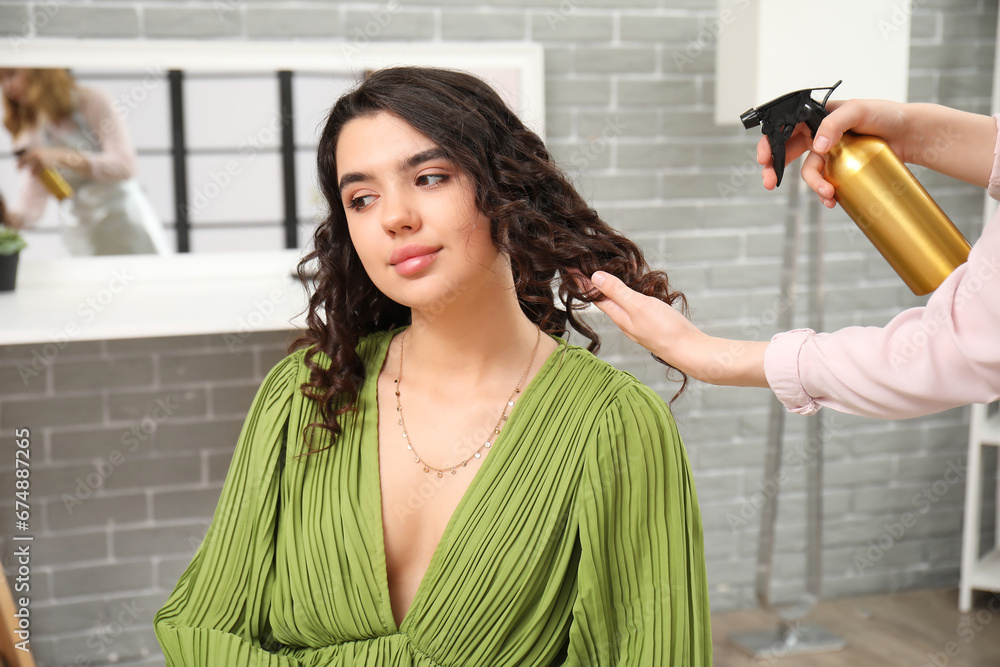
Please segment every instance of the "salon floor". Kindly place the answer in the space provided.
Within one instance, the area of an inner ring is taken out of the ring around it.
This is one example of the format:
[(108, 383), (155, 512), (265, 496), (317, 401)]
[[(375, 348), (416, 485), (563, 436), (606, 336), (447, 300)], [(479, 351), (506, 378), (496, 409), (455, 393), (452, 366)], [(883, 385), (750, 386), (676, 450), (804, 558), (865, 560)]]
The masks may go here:
[(714, 665), (720, 667), (1000, 667), (1000, 597), (981, 593), (976, 596), (974, 609), (967, 615), (958, 613), (958, 589), (919, 591), (825, 601), (818, 605), (808, 617), (807, 622), (822, 627), (847, 640), (847, 647), (843, 650), (817, 654), (778, 657), (779, 653), (750, 658), (726, 639), (731, 633), (771, 628), (775, 625), (771, 615), (761, 610), (753, 610), (718, 614), (713, 617)]

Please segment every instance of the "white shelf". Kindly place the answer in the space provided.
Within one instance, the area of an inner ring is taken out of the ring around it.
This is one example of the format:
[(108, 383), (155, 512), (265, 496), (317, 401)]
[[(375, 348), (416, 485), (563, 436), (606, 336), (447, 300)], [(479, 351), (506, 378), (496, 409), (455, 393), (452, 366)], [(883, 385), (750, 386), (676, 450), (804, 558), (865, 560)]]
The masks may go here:
[[(1000, 445), (1000, 412), (990, 416), (990, 405), (976, 404), (971, 406), (967, 465), (965, 509), (963, 524), (959, 609), (963, 614), (972, 610), (972, 591), (977, 590), (1000, 592), (1000, 543), (994, 542), (988, 555), (980, 560), (981, 544), (980, 530), (982, 511), (983, 447)], [(995, 540), (1000, 538), (1000, 516), (998, 516), (995, 528)], [(1000, 505), (1000, 487), (996, 504)]]
[(997, 412), (980, 425), (980, 444), (985, 445), (1000, 446), (1000, 411)]
[(974, 565), (969, 575), (968, 582), (971, 588), (978, 590), (982, 590), (1000, 592), (1000, 549), (996, 549), (990, 553)]
[(204, 334), (215, 334), (298, 329), (304, 326), (305, 291), (293, 274), (300, 257), (299, 249), (269, 252), (180, 254), (155, 257), (141, 255), (67, 258), (23, 261), (19, 264), (15, 291), (0, 293), (0, 345)]

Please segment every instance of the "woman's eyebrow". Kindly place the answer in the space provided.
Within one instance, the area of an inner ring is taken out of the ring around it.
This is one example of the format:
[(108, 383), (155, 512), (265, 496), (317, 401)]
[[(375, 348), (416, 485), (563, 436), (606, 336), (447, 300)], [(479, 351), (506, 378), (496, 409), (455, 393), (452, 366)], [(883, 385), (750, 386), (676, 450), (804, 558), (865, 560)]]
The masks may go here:
[(448, 159), (445, 153), (440, 147), (435, 147), (416, 154), (408, 158), (401, 163), (399, 169), (401, 171), (415, 167), (425, 162), (437, 159)]
[[(425, 162), (438, 159), (448, 159), (444, 151), (440, 147), (436, 147), (417, 153), (401, 161), (397, 168), (398, 171), (404, 171), (415, 167)], [(339, 189), (341, 192), (351, 183), (374, 179), (372, 175), (360, 172), (351, 172), (353, 173), (344, 174), (340, 180)]]

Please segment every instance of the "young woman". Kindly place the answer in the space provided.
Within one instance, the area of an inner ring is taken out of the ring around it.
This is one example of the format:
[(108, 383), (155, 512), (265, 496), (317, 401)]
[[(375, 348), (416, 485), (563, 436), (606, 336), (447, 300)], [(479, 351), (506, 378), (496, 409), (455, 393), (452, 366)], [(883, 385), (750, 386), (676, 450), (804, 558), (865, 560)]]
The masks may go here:
[(12, 136), (15, 150), (19, 153), (18, 168), (30, 170), (17, 203), (6, 214), (6, 223), (15, 228), (30, 227), (42, 216), (50, 195), (40, 176), (45, 169), (55, 170), (64, 178), (74, 193), (60, 204), (59, 221), (61, 235), (69, 255), (162, 254), (171, 252), (160, 221), (139, 183), (135, 179), (135, 152), (125, 126), (118, 117), (109, 98), (98, 90), (78, 85), (65, 69), (0, 69), (0, 88), (3, 92), (4, 124)]
[(608, 270), (643, 292), (671, 302), (680, 298), (661, 273), (650, 273), (639, 248), (604, 224), (555, 167), (538, 136), (526, 129), (489, 86), (467, 74), (418, 67), (377, 71), (333, 107), (318, 149), (319, 178), (331, 212), (315, 234), (315, 249), (299, 267), (316, 260), (318, 272), (305, 333), (267, 376), (247, 417), (210, 531), (154, 623), (169, 665), (512, 665), (709, 665), (711, 643), (701, 524), (689, 466), (667, 405), (653, 391), (564, 339), (570, 325), (598, 347), (598, 337), (573, 315), (583, 299), (572, 273)]

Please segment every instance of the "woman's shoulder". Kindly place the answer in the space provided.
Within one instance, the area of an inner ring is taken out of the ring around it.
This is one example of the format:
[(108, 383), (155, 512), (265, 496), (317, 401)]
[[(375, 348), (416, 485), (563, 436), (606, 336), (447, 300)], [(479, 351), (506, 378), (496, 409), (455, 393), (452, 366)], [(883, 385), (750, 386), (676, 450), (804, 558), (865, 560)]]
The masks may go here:
[(73, 93), (74, 99), (74, 106), (91, 122), (105, 117), (114, 112), (115, 102), (107, 92), (101, 89), (78, 85), (74, 87)]
[(597, 357), (586, 349), (572, 344), (560, 339), (560, 348), (553, 353), (562, 356), (556, 362), (560, 366), (559, 373), (564, 378), (563, 382), (571, 385), (580, 400), (586, 400), (596, 408), (611, 409), (620, 409), (622, 405), (628, 405), (630, 410), (648, 408), (657, 412), (664, 411), (669, 415), (669, 408), (663, 398), (653, 389), (628, 372), (619, 368), (604, 360)]
[(78, 107), (82, 108), (92, 106), (110, 107), (114, 104), (111, 95), (102, 89), (78, 84), (73, 88), (73, 93)]

